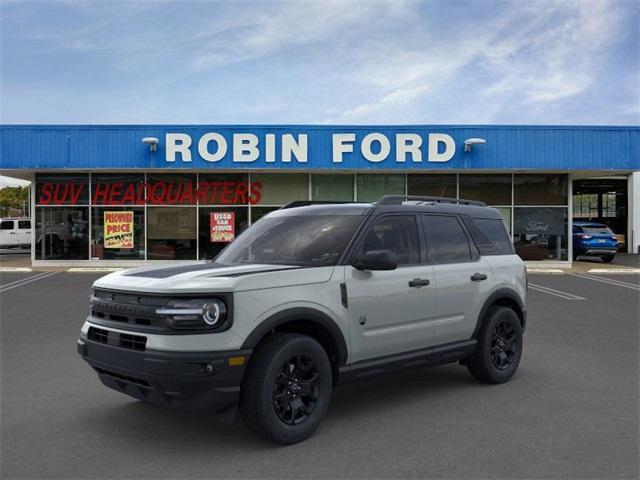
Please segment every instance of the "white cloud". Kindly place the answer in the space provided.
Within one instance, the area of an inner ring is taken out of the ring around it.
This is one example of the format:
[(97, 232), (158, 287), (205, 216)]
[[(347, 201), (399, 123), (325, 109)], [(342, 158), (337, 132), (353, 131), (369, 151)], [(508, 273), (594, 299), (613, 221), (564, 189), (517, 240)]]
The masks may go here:
[(393, 91), (387, 94), (375, 102), (362, 104), (346, 111), (337, 119), (329, 121), (326, 123), (354, 122), (358, 122), (364, 119), (370, 119), (403, 107), (410, 105), (412, 101), (424, 94), (428, 90), (428, 86), (420, 86), (412, 88), (401, 88)]

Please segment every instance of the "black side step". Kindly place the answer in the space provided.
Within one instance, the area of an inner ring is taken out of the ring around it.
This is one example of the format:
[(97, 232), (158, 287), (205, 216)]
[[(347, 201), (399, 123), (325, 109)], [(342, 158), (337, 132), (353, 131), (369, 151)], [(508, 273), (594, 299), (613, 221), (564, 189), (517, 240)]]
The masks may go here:
[(415, 367), (431, 367), (454, 362), (468, 358), (474, 354), (477, 343), (475, 339), (455, 342), (396, 355), (387, 356), (369, 360), (365, 360), (346, 366), (340, 367), (338, 383), (340, 384)]

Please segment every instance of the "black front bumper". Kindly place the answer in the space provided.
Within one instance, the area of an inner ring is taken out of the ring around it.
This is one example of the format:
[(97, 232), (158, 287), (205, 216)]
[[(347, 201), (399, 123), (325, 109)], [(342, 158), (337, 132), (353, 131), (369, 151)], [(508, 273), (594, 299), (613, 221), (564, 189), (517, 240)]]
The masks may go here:
[[(81, 338), (77, 342), (78, 353), (94, 368), (103, 384), (115, 390), (154, 404), (190, 410), (208, 410), (214, 413), (221, 413), (236, 405), (239, 397), (241, 380), (252, 350), (240, 350), (220, 352), (175, 352), (137, 351), (118, 347)], [(230, 356), (238, 363), (238, 357), (244, 357), (243, 365), (229, 366)]]

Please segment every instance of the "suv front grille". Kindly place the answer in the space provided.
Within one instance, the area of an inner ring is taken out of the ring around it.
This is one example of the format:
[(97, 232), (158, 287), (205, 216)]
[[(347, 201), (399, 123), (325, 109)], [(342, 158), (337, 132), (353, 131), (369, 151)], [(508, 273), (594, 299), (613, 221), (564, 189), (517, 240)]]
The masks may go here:
[(90, 327), (88, 331), (87, 338), (92, 341), (99, 343), (115, 346), (131, 350), (142, 351), (146, 350), (146, 345), (147, 337), (143, 336), (127, 334), (111, 331), (94, 327)]
[(91, 316), (96, 319), (122, 324), (122, 328), (132, 327), (141, 326), (148, 330), (164, 331), (168, 330), (165, 318), (156, 314), (156, 310), (162, 307), (169, 301), (170, 297), (114, 292), (96, 289), (91, 299)]

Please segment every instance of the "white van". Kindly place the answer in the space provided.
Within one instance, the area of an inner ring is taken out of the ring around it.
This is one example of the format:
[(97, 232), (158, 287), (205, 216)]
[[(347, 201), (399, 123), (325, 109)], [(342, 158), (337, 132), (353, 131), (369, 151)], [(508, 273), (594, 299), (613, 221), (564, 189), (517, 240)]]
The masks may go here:
[(31, 244), (31, 219), (27, 217), (21, 217), (17, 218), (6, 218), (0, 219), (0, 248), (10, 248), (17, 247), (30, 248)]

